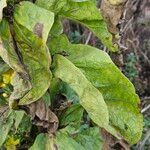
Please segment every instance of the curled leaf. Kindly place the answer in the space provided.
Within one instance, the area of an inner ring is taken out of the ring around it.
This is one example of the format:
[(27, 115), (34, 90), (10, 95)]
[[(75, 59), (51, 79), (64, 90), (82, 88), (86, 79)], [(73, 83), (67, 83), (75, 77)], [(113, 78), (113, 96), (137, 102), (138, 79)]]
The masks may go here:
[[(15, 107), (17, 104), (18, 103), (13, 101), (20, 99), (26, 93), (31, 89), (31, 84), (29, 80), (29, 76), (27, 72), (26, 68), (22, 60), (18, 54), (18, 51), (14, 48), (15, 46), (13, 40), (13, 38), (11, 34), (9, 25), (7, 21), (5, 20), (3, 20), (0, 24), (0, 34), (1, 38), (0, 43), (0, 55), (5, 62), (13, 69), (15, 73), (12, 78), (12, 83), (14, 86), (14, 90), (11, 94), (9, 104), (10, 102), (10, 107)], [(17, 89), (18, 85), (20, 86), (19, 90)], [(20, 85), (18, 84), (21, 82), (22, 82)], [(17, 81), (14, 80), (17, 78)], [(23, 88), (26, 87), (25, 89)]]
[(42, 100), (38, 101), (27, 106), (26, 105), (27, 112), (31, 117), (32, 120), (34, 124), (41, 128), (45, 129), (50, 134), (55, 133), (58, 127), (58, 122), (59, 122), (57, 117), (44, 102), (45, 101)]
[(14, 28), (15, 30), (17, 43), (23, 58), (24, 64), (26, 65), (28, 72), (29, 73), (32, 86), (32, 88), (25, 96), (20, 99), (19, 104), (21, 105), (25, 104), (29, 104), (37, 100), (41, 97), (42, 97), (48, 88), (50, 84), (51, 77), (51, 73), (49, 69), (51, 61), (50, 55), (48, 49), (46, 45), (46, 41), (50, 30), (54, 21), (54, 15), (53, 13), (39, 7), (29, 2), (22, 2), (16, 9), (14, 13)]

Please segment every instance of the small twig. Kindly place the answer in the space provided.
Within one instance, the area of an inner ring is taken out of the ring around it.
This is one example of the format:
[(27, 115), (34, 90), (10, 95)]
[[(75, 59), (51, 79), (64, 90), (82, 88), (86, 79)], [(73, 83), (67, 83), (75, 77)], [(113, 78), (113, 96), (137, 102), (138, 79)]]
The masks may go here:
[(141, 112), (142, 113), (146, 112), (150, 107), (150, 103), (149, 105), (142, 109)]
[(117, 43), (120, 49), (127, 50), (129, 48), (127, 47), (122, 44), (121, 45), (121, 41), (117, 41), (119, 42)]
[(122, 28), (120, 32), (123, 33), (129, 28), (130, 25), (131, 27), (131, 23), (133, 20), (133, 16), (126, 24), (123, 28), (123, 30)]
[(139, 61), (138, 51), (140, 51), (133, 41), (129, 39), (126, 40), (132, 45), (134, 52), (135, 56), (136, 54), (137, 61)]
[(148, 63), (150, 64), (150, 61), (146, 54), (142, 51), (140, 51), (140, 52)]
[(91, 38), (92, 34), (92, 33), (91, 31), (88, 35), (88, 36), (85, 43), (87, 45), (89, 42)]
[(107, 52), (105, 51), (107, 51), (107, 47), (105, 46), (104, 45), (103, 51)]
[(141, 98), (143, 100), (141, 101), (150, 100), (150, 97), (145, 97)]

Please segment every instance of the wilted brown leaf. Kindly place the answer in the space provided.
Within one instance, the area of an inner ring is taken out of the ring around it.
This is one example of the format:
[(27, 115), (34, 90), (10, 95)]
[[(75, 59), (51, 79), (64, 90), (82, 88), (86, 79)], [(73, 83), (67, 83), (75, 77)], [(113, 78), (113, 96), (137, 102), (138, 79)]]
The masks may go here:
[(27, 106), (27, 113), (31, 116), (33, 123), (47, 132), (51, 134), (51, 133), (55, 133), (56, 129), (57, 131), (58, 126), (58, 122), (59, 122), (57, 117), (44, 102), (43, 100), (39, 100), (39, 101), (33, 103)]
[(105, 141), (103, 146), (103, 150), (129, 150), (129, 145), (123, 140), (122, 139), (120, 140), (117, 139), (105, 130), (103, 129), (101, 132), (102, 135), (105, 140), (103, 141)]
[(102, 0), (101, 7), (101, 9), (103, 16), (107, 22), (108, 24), (108, 28), (111, 33), (116, 34), (118, 33), (118, 29), (117, 26), (119, 22), (122, 15), (124, 9), (124, 5), (127, 0)]

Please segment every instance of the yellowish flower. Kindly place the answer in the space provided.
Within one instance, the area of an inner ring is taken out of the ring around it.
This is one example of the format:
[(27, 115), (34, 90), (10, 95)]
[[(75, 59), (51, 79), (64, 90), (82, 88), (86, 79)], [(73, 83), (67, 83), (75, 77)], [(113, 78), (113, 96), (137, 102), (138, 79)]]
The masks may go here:
[(5, 98), (9, 97), (8, 96), (8, 94), (4, 93), (1, 95)]
[(5, 144), (6, 145), (4, 145), (7, 150), (16, 150), (16, 144), (17, 146), (20, 142), (20, 140), (19, 139), (15, 139), (14, 137), (9, 137)]
[(10, 70), (9, 70), (2, 75), (3, 77), (3, 83), (5, 84), (9, 84), (11, 82), (13, 71), (11, 68)]

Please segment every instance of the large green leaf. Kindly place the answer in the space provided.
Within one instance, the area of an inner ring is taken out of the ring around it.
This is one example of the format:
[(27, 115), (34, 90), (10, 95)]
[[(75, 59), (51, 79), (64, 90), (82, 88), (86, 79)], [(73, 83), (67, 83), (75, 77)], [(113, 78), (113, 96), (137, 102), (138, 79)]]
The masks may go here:
[[(105, 22), (102, 16), (100, 11), (96, 7), (95, 3), (91, 1), (81, 1), (67, 0), (69, 1), (63, 0), (52, 0), (54, 1), (46, 0), (37, 0), (36, 3), (39, 6), (54, 12), (59, 12), (58, 15), (78, 22), (82, 24), (88, 28), (101, 40), (104, 45), (110, 49), (110, 50), (115, 51), (117, 50), (117, 46), (112, 44), (112, 35), (108, 32), (106, 23)], [(56, 4), (57, 2), (57, 6)]]
[(46, 134), (40, 133), (42, 134), (39, 134), (36, 138), (34, 144), (28, 149), (31, 150), (53, 150), (54, 149), (53, 146), (53, 138), (51, 138)]
[(2, 20), (3, 14), (3, 8), (7, 6), (6, 1), (7, 0), (0, 0), (0, 22)]
[(138, 106), (140, 102), (138, 97), (135, 92), (134, 86), (132, 84), (121, 72), (115, 65), (111, 60), (107, 53), (104, 52), (98, 49), (92, 47), (79, 44), (79, 45), (74, 44), (70, 44), (67, 40), (66, 37), (62, 36), (63, 37), (56, 38), (52, 40), (50, 45), (52, 54), (54, 55), (55, 53), (64, 54), (65, 52), (66, 57), (75, 64), (75, 66), (79, 68), (86, 77), (95, 87), (99, 89), (100, 93), (101, 92), (108, 107), (110, 118), (110, 122), (112, 126), (116, 128), (126, 140), (132, 144), (137, 142), (140, 138), (142, 133), (143, 123), (143, 119), (139, 109)]
[(35, 141), (33, 145), (31, 146), (29, 150), (54, 150), (56, 148), (60, 150), (67, 150), (65, 149), (74, 150), (78, 149), (82, 150), (86, 150), (82, 147), (82, 145), (78, 143), (69, 136), (66, 132), (59, 131), (57, 132), (55, 137), (51, 136), (51, 138), (49, 135), (45, 134), (42, 133), (37, 136)]
[(67, 127), (60, 130), (56, 133), (56, 136), (54, 141), (57, 146), (59, 150), (60, 147), (60, 150), (70, 149), (73, 150), (79, 149), (88, 150), (102, 150), (103, 145), (103, 141), (101, 135), (99, 127), (93, 127), (83, 128), (81, 127), (77, 130), (71, 126), (67, 126)]
[(74, 136), (74, 140), (75, 140), (82, 145), (85, 149), (86, 150), (102, 150), (103, 145), (103, 141), (101, 136), (100, 133), (100, 129), (97, 127), (93, 127), (89, 128), (80, 132)]
[[(42, 97), (49, 87), (51, 78), (51, 73), (49, 69), (50, 65), (50, 55), (46, 46), (47, 45), (39, 45), (41, 41), (42, 40), (38, 39), (36, 40), (35, 36), (34, 36), (30, 33), (30, 37), (28, 36), (28, 38), (26, 38), (27, 41), (28, 39), (29, 38), (33, 39), (31, 43), (26, 42), (24, 36), (27, 36), (27, 35), (29, 32), (22, 27), (20, 28), (17, 24), (15, 27), (18, 43), (19, 43), (18, 46), (21, 51), (23, 58), (25, 64), (26, 64), (31, 80), (32, 88), (25, 96), (20, 99), (19, 104), (22, 105), (31, 103), (37, 100), (41, 97)], [(35, 43), (35, 47), (32, 47), (32, 43), (34, 45)], [(29, 47), (27, 46), (31, 46), (31, 50)], [(20, 30), (21, 29), (23, 30)], [(29, 44), (31, 45), (28, 45)], [(29, 50), (31, 51), (28, 51)]]
[(79, 96), (80, 100), (80, 103), (85, 109), (88, 113), (91, 119), (97, 124), (101, 127), (104, 127), (108, 125), (109, 120), (107, 107), (100, 92), (94, 87), (92, 85), (85, 77), (80, 70), (76, 67), (68, 60), (64, 57), (60, 55), (56, 55), (54, 59), (54, 64), (55, 68), (53, 72), (55, 77), (56, 77), (67, 83)]
[[(89, 128), (80, 132), (76, 132), (73, 136), (71, 132), (70, 134), (66, 128), (62, 129), (56, 132), (55, 136), (48, 136), (47, 134), (43, 134), (43, 133), (38, 135), (35, 140), (34, 144), (31, 146), (29, 150), (51, 150), (55, 149), (64, 150), (68, 149), (69, 150), (78, 150), (76, 149), (83, 150), (101, 150), (102, 148), (103, 142), (100, 135), (100, 131), (98, 127), (93, 127), (95, 128)], [(70, 130), (74, 131), (73, 127), (72, 129), (71, 127)]]
[(65, 149), (72, 150), (77, 150), (77, 149), (81, 150), (85, 150), (83, 146), (82, 148), (82, 145), (78, 143), (70, 137), (67, 133), (59, 131), (58, 133), (57, 131), (55, 142), (58, 148), (58, 149), (63, 150), (67, 150)]

